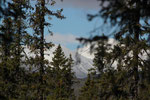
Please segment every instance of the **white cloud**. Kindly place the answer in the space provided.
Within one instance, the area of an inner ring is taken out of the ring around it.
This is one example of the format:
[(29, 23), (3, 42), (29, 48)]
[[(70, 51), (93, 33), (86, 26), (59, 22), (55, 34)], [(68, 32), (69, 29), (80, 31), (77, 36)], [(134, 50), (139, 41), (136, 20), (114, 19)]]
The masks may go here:
[(73, 45), (74, 44), (78, 44), (79, 43), (76, 39), (77, 37), (71, 34), (66, 34), (54, 33), (52, 37), (50, 34), (46, 35), (46, 38), (45, 38), (47, 42), (52, 42), (58, 44), (64, 45), (64, 46), (72, 44)]
[(89, 9), (98, 9), (99, 8), (99, 4), (98, 0), (63, 0), (63, 2), (60, 2), (60, 0), (56, 0), (56, 5), (64, 8), (65, 7), (71, 7), (76, 8)]

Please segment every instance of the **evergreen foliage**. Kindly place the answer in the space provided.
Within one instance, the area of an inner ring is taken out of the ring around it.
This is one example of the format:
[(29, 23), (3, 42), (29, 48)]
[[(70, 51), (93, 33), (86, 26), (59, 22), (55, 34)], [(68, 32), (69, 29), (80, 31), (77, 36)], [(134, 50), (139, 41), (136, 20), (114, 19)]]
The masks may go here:
[[(53, 45), (51, 42), (49, 43), (46, 42), (44, 37), (45, 31), (45, 26), (50, 26), (51, 24), (46, 21), (46, 17), (50, 17), (55, 16), (61, 19), (66, 18), (60, 13), (64, 10), (60, 9), (55, 12), (48, 9), (46, 4), (49, 3), (52, 7), (56, 2), (52, 0), (50, 1), (41, 0), (37, 0), (35, 8), (29, 5), (29, 0), (13, 0), (10, 2), (8, 4), (7, 14), (4, 16), (2, 25), (0, 27), (0, 98), (8, 100), (14, 100), (12, 99), (19, 100), (56, 100), (60, 99), (61, 100), (70, 100), (75, 99), (72, 88), (73, 80), (74, 76), (72, 72), (73, 59), (70, 54), (70, 58), (66, 58), (62, 50), (57, 54), (57, 52), (55, 56), (62, 57), (62, 62), (60, 61), (62, 67), (61, 71), (55, 70), (52, 63), (44, 59), (45, 54), (45, 50), (49, 50)], [(36, 56), (32, 57), (28, 57), (26, 53), (24, 48), (28, 48)], [(34, 29), (34, 33), (27, 33), (26, 28)], [(3, 14), (3, 10), (0, 6), (0, 14)], [(24, 23), (29, 19), (30, 19), (30, 23)], [(0, 1), (0, 4), (4, 3)], [(58, 49), (61, 49), (60, 45)], [(52, 33), (49, 29), (47, 30)], [(57, 60), (53, 62), (56, 63)]]
[(48, 97), (52, 99), (53, 100), (71, 100), (75, 99), (73, 92), (73, 87), (72, 89), (74, 75), (72, 71), (73, 60), (72, 59), (71, 54), (69, 58), (65, 57), (64, 52), (62, 50), (61, 46), (59, 45), (56, 49), (53, 54), (54, 54), (54, 57), (52, 58), (52, 62), (50, 63), (51, 69), (50, 68), (51, 72), (50, 74), (51, 80), (53, 80), (52, 88), (52, 92), (51, 96)]
[[(149, 56), (149, 49), (150, 51), (149, 42), (149, 35), (150, 31), (149, 30), (149, 19), (150, 15), (149, 11), (150, 5), (150, 1), (148, 0), (101, 0), (100, 4), (101, 8), (99, 12), (97, 14), (93, 15), (88, 15), (89, 20), (91, 20), (96, 17), (101, 17), (104, 19), (104, 23), (109, 23), (113, 26), (118, 26), (118, 28), (113, 33), (115, 38), (119, 43), (114, 46), (111, 50), (106, 49), (107, 52), (109, 50), (108, 55), (110, 56), (104, 55), (100, 52), (104, 49), (101, 46), (101, 49), (96, 49), (98, 50), (96, 51), (100, 53), (95, 56), (94, 62), (95, 64), (98, 69), (101, 64), (101, 69), (104, 70), (102, 62), (106, 61), (111, 63), (111, 65), (116, 61), (118, 62), (114, 73), (112, 66), (108, 69), (106, 69), (104, 73), (99, 77), (100, 83), (99, 88), (100, 86), (100, 91), (103, 95), (102, 94), (101, 100), (108, 93), (110, 98), (106, 98), (103, 100), (107, 99), (124, 100), (128, 99), (137, 100), (145, 100), (149, 97), (149, 93), (145, 93), (144, 91), (149, 91), (149, 86), (147, 82), (149, 79), (147, 78), (148, 72), (144, 72), (149, 68), (149, 64), (148, 64), (146, 59), (141, 58), (141, 56), (145, 55)], [(107, 39), (107, 38), (103, 36), (96, 36), (90, 39), (86, 39), (80, 38), (79, 40), (84, 41), (82, 40), (89, 42), (96, 41), (100, 44), (98, 45), (104, 45), (98, 41), (102, 41)], [(98, 61), (98, 57), (100, 57), (103, 55), (105, 59), (99, 59)], [(104, 85), (107, 84), (107, 88), (103, 89), (106, 86)], [(113, 71), (113, 74), (109, 74), (110, 72), (112, 73)], [(103, 82), (106, 84), (102, 84)], [(109, 93), (106, 92), (109, 91)]]
[(94, 52), (93, 66), (96, 67), (94, 68), (98, 70), (100, 75), (103, 74), (104, 71), (108, 69), (110, 64), (109, 59), (106, 59), (110, 56), (108, 52), (108, 51), (110, 47), (107, 43), (107, 40), (103, 40), (105, 41), (99, 41), (96, 43), (96, 47), (94, 48), (95, 54)]
[[(65, 16), (61, 15), (62, 9), (55, 12), (52, 11), (48, 9), (46, 5), (46, 0), (37, 0), (35, 7), (35, 11), (33, 7), (33, 13), (31, 15), (30, 21), (30, 25), (34, 31), (33, 35), (31, 36), (29, 40), (28, 45), (30, 47), (31, 51), (32, 52), (37, 56), (33, 57), (35, 58), (31, 57), (32, 62), (29, 63), (37, 69), (37, 71), (35, 73), (36, 76), (35, 77), (37, 83), (38, 83), (33, 91), (35, 92), (35, 95), (39, 95), (39, 97), (35, 99), (42, 99), (42, 100), (46, 98), (47, 94), (48, 91), (45, 91), (46, 86), (47, 88), (46, 77), (46, 73), (45, 68), (46, 70), (46, 64), (48, 64), (48, 60), (47, 62), (44, 57), (45, 55), (44, 51), (49, 49), (54, 45), (51, 42), (49, 43), (46, 42), (44, 37), (45, 31), (45, 27), (47, 26), (48, 28), (51, 24), (46, 21), (46, 17), (52, 18), (50, 17), (55, 16), (58, 18), (63, 19), (64, 17)], [(56, 2), (52, 0), (48, 0), (47, 3), (53, 6)], [(51, 33), (50, 29), (49, 32)]]
[(97, 80), (92, 78), (90, 73), (89, 75), (88, 73), (88, 77), (86, 81), (84, 86), (82, 87), (80, 91), (81, 93), (78, 99), (79, 100), (99, 100), (100, 99), (99, 92), (99, 88), (97, 82)]
[[(55, 49), (54, 56), (51, 62), (45, 59), (45, 51), (49, 50), (53, 47), (53, 43), (47, 43), (45, 40), (45, 30), (52, 34), (52, 33), (49, 29), (52, 23), (47, 22), (47, 18), (51, 20), (54, 16), (59, 19), (64, 19), (65, 17), (61, 14), (63, 9), (55, 11), (50, 10), (46, 5), (54, 6), (56, 2), (53, 0), (35, 0), (36, 5), (31, 6), (29, 2), (31, 0), (12, 0), (8, 4), (7, 0), (0, 0), (0, 17), (1, 21), (0, 30), (0, 99), (5, 100), (75, 100), (73, 85), (74, 73), (72, 72), (73, 60), (71, 55), (67, 58), (62, 50), (60, 45)], [(105, 24), (109, 22), (113, 26), (119, 26), (114, 32), (114, 37), (118, 43), (114, 45), (108, 45), (108, 36), (104, 35), (100, 36), (96, 36), (92, 38), (88, 39), (81, 38), (78, 40), (89, 42), (93, 42), (96, 44), (93, 49), (95, 52), (95, 57), (93, 61), (95, 68), (93, 73), (89, 73), (85, 85), (81, 89), (81, 93), (78, 99), (81, 100), (149, 100), (150, 96), (150, 53), (150, 25), (149, 21), (150, 15), (150, 0), (100, 0), (100, 4), (101, 8), (99, 12), (95, 15), (88, 15), (89, 21), (96, 17), (102, 17)], [(25, 51), (25, 47), (29, 49), (34, 56), (28, 56)], [(27, 33), (27, 28), (33, 29), (33, 33)], [(112, 66), (114, 62), (118, 62), (116, 66)], [(141, 58), (146, 55), (148, 58)]]
[(1, 61), (0, 67), (1, 71), (1, 83), (2, 81), (1, 87), (2, 87), (0, 91), (1, 91), (2, 94), (1, 95), (8, 99), (20, 99), (26, 97), (27, 92), (26, 91), (26, 83), (25, 85), (26, 75), (25, 70), (22, 66), (21, 68), (21, 64), (23, 64), (22, 57), (23, 57), (22, 52), (23, 54), (23, 49), (21, 45), (23, 42), (23, 36), (25, 32), (26, 34), (24, 20), (27, 18), (23, 16), (26, 16), (24, 12), (25, 12), (26, 8), (26, 1), (18, 0), (20, 1), (13, 0), (11, 4), (10, 2), (7, 9), (13, 13), (13, 15), (7, 16), (3, 19), (3, 25), (1, 25), (1, 51), (1, 57), (0, 61)]

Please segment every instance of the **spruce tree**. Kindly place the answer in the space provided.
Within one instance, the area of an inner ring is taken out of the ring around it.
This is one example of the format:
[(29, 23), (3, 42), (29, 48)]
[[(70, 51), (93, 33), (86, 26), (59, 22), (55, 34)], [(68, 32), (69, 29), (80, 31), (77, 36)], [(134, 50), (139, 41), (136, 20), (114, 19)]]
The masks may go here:
[[(113, 61), (114, 59), (120, 63), (117, 66), (117, 70), (120, 71), (126, 71), (128, 75), (127, 79), (125, 80), (131, 80), (125, 85), (127, 85), (129, 89), (129, 98), (133, 100), (137, 100), (140, 99), (139, 96), (142, 91), (139, 87), (140, 81), (140, 73), (145, 70), (145, 61), (138, 55), (142, 55), (149, 50), (148, 40), (149, 28), (149, 22), (148, 22), (150, 15), (149, 11), (150, 5), (150, 4), (149, 0), (101, 0), (100, 5), (101, 7), (100, 12), (94, 15), (88, 15), (89, 19), (90, 20), (91, 20), (96, 17), (101, 17), (103, 18), (105, 23), (110, 22), (112, 26), (119, 26), (113, 34), (115, 34), (114, 36), (119, 42), (119, 44), (115, 46), (110, 54), (111, 55), (113, 55), (109, 58)], [(95, 38), (94, 38), (90, 41), (94, 41)], [(100, 37), (98, 40), (101, 39)], [(141, 69), (141, 71), (138, 70)]]
[[(0, 40), (1, 46), (1, 55), (3, 55), (1, 58), (7, 57), (6, 60), (6, 62), (8, 57), (10, 57), (10, 53), (11, 49), (10, 51), (11, 44), (13, 41), (12, 42), (13, 38), (13, 25), (12, 20), (9, 16), (7, 19), (6, 17), (3, 21), (3, 25), (1, 25), (0, 29), (2, 37), (1, 38), (1, 42)], [(3, 58), (2, 61), (4, 60), (5, 61)]]
[(14, 68), (15, 67), (11, 68), (12, 67), (8, 64), (12, 63), (9, 61), (11, 61), (10, 56), (11, 58), (11, 52), (12, 36), (13, 32), (12, 25), (13, 27), (12, 20), (11, 18), (7, 18), (3, 20), (3, 25), (1, 25), (0, 29), (2, 37), (1, 38), (0, 44), (1, 42), (0, 49), (0, 72), (1, 76), (0, 74), (1, 77), (0, 78), (1, 84), (0, 95), (6, 98), (8, 97), (9, 98), (13, 93), (12, 91), (8, 91), (8, 87), (9, 88), (11, 87), (12, 89), (11, 79), (12, 77), (11, 76), (12, 72), (10, 72), (12, 68), (13, 70)]
[(62, 50), (61, 46), (59, 45), (56, 49), (53, 54), (54, 54), (54, 58), (53, 56), (52, 61), (50, 64), (51, 64), (51, 72), (53, 73), (49, 73), (52, 75), (50, 75), (54, 83), (52, 84), (53, 88), (52, 89), (52, 94), (48, 97), (51, 98), (53, 100), (73, 100), (75, 98), (73, 94), (73, 92), (74, 92), (72, 87), (73, 83), (74, 73), (73, 75), (72, 69), (73, 61), (71, 56), (68, 58), (65, 56), (63, 51)]
[(89, 73), (86, 81), (84, 85), (80, 90), (81, 93), (80, 94), (78, 98), (78, 100), (99, 100), (100, 99), (99, 92), (99, 87), (97, 83), (98, 82), (95, 78), (94, 80), (91, 76), (93, 76)]
[(107, 44), (107, 40), (103, 41), (102, 39), (102, 41), (100, 40), (98, 41), (97, 41), (95, 45), (96, 45), (96, 46), (93, 51), (96, 52), (94, 54), (93, 65), (98, 71), (101, 76), (107, 68), (108, 69), (110, 64), (108, 63), (110, 63), (107, 58), (108, 58), (109, 54), (108, 52), (109, 48), (109, 45)]
[(27, 19), (28, 4), (28, 0), (12, 0), (12, 3), (9, 3), (9, 7), (10, 15), (12, 16), (13, 22), (14, 33), (13, 37), (12, 52), (13, 59), (12, 60), (14, 64), (13, 65), (15, 68), (14, 76), (16, 80), (16, 86), (17, 84), (19, 89), (20, 88), (19, 92), (18, 90), (20, 96), (16, 97), (19, 99), (24, 98), (26, 98), (27, 93), (27, 89), (25, 89), (27, 86), (27, 84), (25, 84), (26, 78), (26, 73), (25, 75), (26, 71), (25, 68), (23, 66), (25, 61), (23, 61), (24, 53), (23, 54), (24, 50), (24, 46), (27, 44), (24, 43), (25, 35), (28, 34), (26, 30), (27, 28), (27, 26), (25, 22)]
[[(51, 10), (48, 9), (47, 4), (53, 6), (56, 2), (52, 0), (38, 0), (36, 1), (35, 10), (31, 11), (33, 12), (31, 15), (30, 22), (31, 26), (34, 31), (33, 36), (31, 39), (31, 43), (28, 44), (30, 48), (31, 52), (32, 52), (36, 55), (35, 58), (32, 58), (33, 63), (34, 67), (34, 68), (38, 69), (36, 76), (37, 78), (37, 82), (39, 82), (39, 84), (37, 84), (37, 91), (36, 91), (38, 96), (40, 96), (36, 98), (39, 99), (45, 99), (47, 94), (46, 93), (44, 90), (45, 87), (46, 89), (46, 81), (44, 77), (46, 77), (45, 72), (46, 66), (46, 62), (47, 62), (44, 57), (45, 53), (44, 54), (45, 50), (51, 49), (50, 48), (54, 45), (50, 42), (51, 43), (47, 43), (45, 40), (44, 34), (45, 36), (45, 29), (46, 25), (48, 28), (51, 24), (47, 22), (46, 17), (52, 18), (50, 17), (54, 16), (60, 19), (62, 19), (65, 17), (61, 15), (62, 9), (55, 12)], [(49, 32), (51, 32), (50, 30)]]
[(27, 77), (26, 76), (26, 71), (24, 67), (23, 69), (23, 65), (25, 61), (22, 61), (23, 54), (24, 36), (26, 33), (26, 27), (24, 23), (24, 21), (26, 18), (27, 5), (27, 1), (25, 0), (13, 0), (12, 2), (8, 4), (8, 9), (7, 9), (9, 14), (5, 16), (3, 20), (3, 24), (1, 27), (2, 38), (1, 41), (2, 45), (1, 46), (1, 71), (2, 87), (0, 91), (3, 91), (2, 94), (4, 96), (8, 99), (25, 99), (27, 94), (29, 94), (25, 91), (27, 91), (26, 82)]

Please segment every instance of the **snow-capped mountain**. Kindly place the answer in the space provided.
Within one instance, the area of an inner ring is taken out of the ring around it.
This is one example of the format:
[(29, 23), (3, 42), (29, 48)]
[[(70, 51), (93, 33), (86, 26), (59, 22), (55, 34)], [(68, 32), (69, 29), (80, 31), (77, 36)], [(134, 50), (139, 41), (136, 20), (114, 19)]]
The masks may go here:
[[(77, 50), (80, 55), (93, 61), (94, 57), (94, 51), (91, 52), (91, 48), (90, 50), (91, 44), (88, 44), (86, 45), (81, 48), (80, 48)], [(110, 48), (112, 48), (119, 43), (114, 39), (113, 38), (109, 38), (107, 42), (107, 44), (111, 45)], [(114, 63), (112, 65), (115, 69), (117, 65), (117, 61), (114, 61)], [(98, 46), (96, 45), (94, 45), (94, 48)], [(95, 44), (94, 42), (93, 44)]]
[[(94, 52), (91, 53), (90, 48), (91, 44), (90, 44), (83, 46), (83, 47), (78, 49), (78, 53), (83, 56), (92, 60), (93, 60), (94, 56)], [(143, 61), (148, 59), (148, 55), (150, 55), (150, 50), (147, 50), (145, 53), (145, 50), (141, 50), (141, 52), (139, 54), (140, 59), (143, 60)], [(109, 38), (107, 42), (107, 44), (111, 45), (110, 48), (114, 48), (115, 45), (119, 44), (119, 42), (112, 38)], [(112, 65), (112, 68), (113, 66), (116, 70), (117, 66), (118, 62), (119, 61), (115, 60)], [(132, 57), (133, 56), (133, 52), (131, 50), (127, 55)], [(141, 69), (139, 66), (139, 71)], [(96, 46), (97, 45), (93, 46), (96, 47)]]
[[(94, 58), (94, 52), (91, 52), (90, 49), (91, 44), (88, 44), (84, 46), (83, 47), (78, 49), (78, 53), (83, 56), (87, 58), (92, 59)], [(118, 43), (115, 39), (111, 38), (109, 38), (107, 43), (111, 45), (112, 47)], [(95, 46), (96, 48), (96, 45)]]
[[(70, 53), (71, 54), (74, 61), (73, 71), (75, 74), (77, 78), (85, 78), (86, 77), (88, 73), (88, 69), (93, 68), (93, 64), (92, 60), (85, 57), (79, 54), (75, 51), (72, 51), (67, 48), (63, 46), (61, 46), (63, 51), (65, 54), (65, 56), (69, 57)], [(50, 56), (46, 55), (45, 58), (51, 61), (53, 56), (53, 53), (57, 47), (57, 45), (55, 45), (50, 51), (46, 51), (45, 54), (51, 54), (49, 55)]]
[[(87, 45), (82, 47), (75, 51), (72, 51), (67, 48), (63, 46), (61, 46), (63, 51), (65, 54), (65, 56), (69, 57), (70, 53), (71, 54), (74, 61), (74, 64), (72, 69), (75, 74), (77, 78), (83, 78), (87, 77), (88, 71), (88, 69), (93, 68), (94, 68), (93, 64), (94, 52), (92, 54), (90, 51), (90, 47), (91, 45), (89, 44)], [(49, 60), (50, 61), (52, 60), (53, 54), (53, 53), (56, 49), (58, 45), (55, 45), (54, 47), (49, 50), (45, 51), (45, 59)], [(118, 43), (117, 41), (113, 39), (109, 39), (108, 42), (109, 45), (110, 43), (112, 47), (111, 48)], [(142, 59), (146, 59), (147, 57), (146, 53), (142, 54), (144, 55), (139, 55)], [(30, 51), (27, 49), (24, 50), (26, 51), (28, 55), (33, 56), (35, 55), (28, 52)], [(112, 66), (115, 67), (117, 66), (117, 61), (115, 61)]]
[[(90, 43), (89, 45), (83, 47), (75, 51), (72, 51), (67, 48), (63, 46), (61, 46), (63, 51), (68, 58), (70, 54), (71, 54), (74, 61), (73, 71), (75, 74), (77, 78), (83, 78), (87, 77), (88, 71), (88, 69), (93, 68), (94, 68), (93, 63), (94, 53), (91, 53), (90, 50), (90, 45), (91, 47)], [(51, 61), (53, 56), (53, 52), (54, 52), (58, 45), (56, 45), (51, 49), (49, 50), (51, 51), (46, 51), (45, 54), (51, 54), (49, 55), (50, 56), (46, 55), (45, 58)], [(114, 40), (114, 39), (110, 39), (109, 38), (108, 43), (114, 45), (118, 43)]]
[[(67, 48), (63, 46), (61, 46), (63, 51), (65, 54), (65, 56), (69, 57), (70, 53), (71, 54), (74, 61), (74, 64), (72, 69), (75, 74), (76, 77), (79, 78), (83, 78), (87, 77), (88, 71), (88, 69), (93, 68), (94, 68), (93, 64), (94, 52), (92, 53), (90, 52), (90, 48), (91, 44), (89, 44), (87, 45), (82, 47), (75, 51), (72, 51)], [(49, 50), (48, 50), (45, 52), (46, 56), (45, 54), (45, 59), (49, 60), (50, 61), (52, 60), (53, 54), (53, 53), (56, 49), (58, 45), (55, 45), (54, 47)], [(108, 42), (108, 44), (111, 44), (111, 48), (113, 48), (114, 44), (115, 45), (119, 43), (117, 41), (113, 39), (109, 39)], [(140, 57), (143, 59), (147, 59), (147, 54), (145, 53), (142, 55), (139, 54), (139, 58)], [(28, 52), (30, 51), (27, 49), (24, 50), (26, 51), (28, 55), (33, 56), (35, 55)], [(116, 62), (115, 60), (112, 66), (115, 68), (116, 68), (117, 64), (117, 60)], [(149, 50), (148, 53), (150, 53)], [(131, 53), (130, 55), (132, 55)]]
[[(72, 69), (75, 74), (76, 77), (79, 78), (83, 78), (87, 77), (88, 71), (88, 69), (93, 68), (93, 64), (92, 60), (83, 56), (79, 54), (75, 51), (72, 51), (67, 48), (63, 46), (61, 46), (63, 51), (65, 54), (65, 56), (69, 57), (70, 53), (71, 54), (74, 61), (74, 64)], [(56, 49), (58, 45), (55, 45), (54, 47), (49, 50), (45, 51), (45, 59), (49, 60), (50, 61), (52, 60), (53, 54), (53, 53)], [(33, 56), (35, 55), (31, 53), (30, 54), (29, 49), (26, 48), (25, 51), (27, 54), (27, 55), (32, 56)]]

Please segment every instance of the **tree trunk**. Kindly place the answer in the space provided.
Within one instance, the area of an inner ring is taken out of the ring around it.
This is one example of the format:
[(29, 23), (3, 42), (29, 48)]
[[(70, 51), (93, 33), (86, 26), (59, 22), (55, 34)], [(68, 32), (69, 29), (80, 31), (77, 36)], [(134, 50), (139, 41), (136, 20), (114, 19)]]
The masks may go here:
[[(45, 9), (44, 11), (45, 7), (45, 0), (41, 0), (41, 10), (42, 8), (41, 12), (42, 10), (41, 15), (41, 19), (40, 23), (41, 21), (40, 27), (41, 33), (40, 31), (41, 35), (40, 39), (41, 37), (40, 42), (40, 60), (41, 58), (40, 65), (40, 75), (41, 79), (40, 77), (41, 85), (45, 84), (44, 83), (43, 77), (44, 73), (44, 29), (45, 17), (44, 19), (45, 15)], [(44, 100), (44, 97), (43, 88), (41, 89), (40, 100)]]
[(138, 59), (139, 57), (138, 56), (139, 52), (138, 47), (139, 38), (140, 30), (139, 24), (140, 20), (140, 7), (139, 9), (140, 4), (140, 0), (138, 2), (137, 0), (135, 14), (133, 18), (135, 18), (133, 20), (135, 25), (134, 26), (134, 35), (135, 47), (133, 51), (133, 59), (134, 63), (133, 70), (134, 74), (133, 78), (134, 76), (134, 81), (133, 92), (134, 92), (133, 96), (133, 100), (138, 100), (138, 90), (139, 92), (138, 88), (139, 78), (138, 66), (139, 64)]

